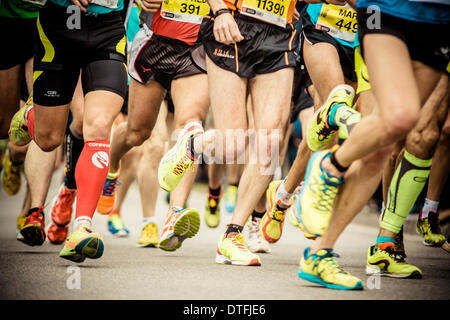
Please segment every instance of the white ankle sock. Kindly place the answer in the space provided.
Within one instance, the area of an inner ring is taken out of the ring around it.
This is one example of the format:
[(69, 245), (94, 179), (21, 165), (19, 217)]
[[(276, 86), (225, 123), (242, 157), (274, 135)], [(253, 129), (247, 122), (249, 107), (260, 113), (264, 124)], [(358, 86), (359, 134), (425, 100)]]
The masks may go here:
[(276, 191), (276, 199), (277, 201), (280, 200), (285, 203), (289, 203), (289, 201), (292, 195), (292, 193), (287, 192), (284, 186), (285, 181), (283, 181), (279, 186)]
[(425, 201), (422, 209), (420, 214), (420, 218), (421, 220), (427, 218), (430, 211), (435, 212), (437, 212), (438, 207), (439, 203), (438, 201), (428, 200), (430, 199), (425, 199)]
[(86, 225), (89, 227), (91, 227), (92, 221), (91, 223), (91, 218), (87, 216), (81, 216), (77, 218), (76, 218), (73, 223), (73, 231), (77, 230), (81, 225)]
[(149, 223), (153, 223), (151, 222), (155, 223), (156, 221), (155, 217), (144, 217), (142, 220), (142, 229)]

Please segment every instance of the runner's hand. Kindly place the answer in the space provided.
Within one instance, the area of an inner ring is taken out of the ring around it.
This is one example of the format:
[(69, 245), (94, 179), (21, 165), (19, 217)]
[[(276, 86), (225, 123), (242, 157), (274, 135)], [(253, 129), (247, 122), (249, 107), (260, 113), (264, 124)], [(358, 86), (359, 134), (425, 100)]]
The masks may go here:
[(238, 27), (236, 22), (231, 14), (227, 13), (224, 13), (215, 18), (214, 22), (214, 26), (213, 30), (216, 41), (227, 45), (235, 43), (243, 40), (245, 38), (241, 34)]
[(87, 7), (92, 0), (70, 0), (78, 7), (79, 7), (82, 12), (87, 12)]
[(141, 3), (142, 9), (147, 12), (154, 13), (161, 7), (162, 1), (163, 0), (142, 0)]

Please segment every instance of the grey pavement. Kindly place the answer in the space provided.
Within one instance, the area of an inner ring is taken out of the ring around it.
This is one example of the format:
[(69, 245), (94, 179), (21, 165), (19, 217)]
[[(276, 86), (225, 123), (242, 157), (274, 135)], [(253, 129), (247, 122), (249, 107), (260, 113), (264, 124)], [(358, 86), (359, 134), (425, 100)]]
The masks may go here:
[[(0, 190), (0, 299), (185, 299), (204, 300), (279, 299), (288, 300), (309, 299), (313, 300), (328, 299), (348, 300), (352, 299), (393, 300), (416, 299), (450, 299), (450, 255), (440, 248), (427, 248), (422, 245), (420, 236), (406, 233), (405, 240), (409, 263), (418, 265), (423, 271), (423, 279), (368, 278), (364, 271), (367, 249), (374, 242), (377, 232), (375, 215), (364, 211), (344, 232), (335, 249), (341, 256), (338, 260), (344, 269), (361, 278), (365, 286), (363, 291), (343, 291), (331, 290), (305, 281), (297, 277), (298, 263), (302, 252), (310, 243), (299, 230), (286, 221), (282, 239), (271, 247), (271, 254), (261, 254), (262, 267), (243, 267), (219, 265), (214, 263), (217, 240), (232, 216), (223, 211), (221, 225), (215, 229), (208, 228), (203, 221), (199, 232), (195, 238), (187, 239), (179, 250), (171, 253), (155, 248), (137, 248), (135, 244), (139, 236), (141, 213), (140, 201), (137, 186), (133, 183), (122, 209), (125, 224), (131, 231), (130, 237), (117, 239), (107, 232), (106, 217), (95, 213), (93, 227), (105, 237), (105, 249), (103, 257), (97, 260), (87, 260), (81, 264), (74, 264), (57, 256), (62, 246), (51, 245), (47, 240), (42, 247), (30, 247), (16, 240), (16, 218), (21, 206), (24, 190), (13, 197)], [(190, 196), (189, 203), (203, 214), (206, 187), (198, 184)], [(165, 201), (165, 193), (160, 190), (157, 205), (157, 221), (160, 230), (168, 207)], [(54, 177), (48, 199), (49, 203), (56, 194), (62, 175), (60, 170)], [(50, 204), (46, 210), (46, 224), (50, 222)]]

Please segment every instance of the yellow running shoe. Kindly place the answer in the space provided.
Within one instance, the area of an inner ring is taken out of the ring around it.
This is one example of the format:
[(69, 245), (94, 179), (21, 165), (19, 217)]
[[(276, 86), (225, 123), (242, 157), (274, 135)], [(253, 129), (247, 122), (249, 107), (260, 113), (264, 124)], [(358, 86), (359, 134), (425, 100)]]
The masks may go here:
[(160, 239), (159, 248), (166, 251), (174, 251), (181, 247), (183, 241), (187, 238), (192, 238), (197, 234), (200, 227), (200, 217), (198, 211), (193, 208), (188, 208), (172, 207), (168, 213)]
[(220, 200), (220, 196), (212, 196), (212, 195), (208, 193), (207, 201), (205, 207), (205, 212), (204, 217), (206, 225), (211, 228), (216, 228), (220, 223), (220, 206), (219, 204)]
[(343, 184), (343, 179), (329, 175), (322, 167), (321, 163), (324, 158), (332, 156), (329, 150), (314, 153), (309, 160), (303, 188), (299, 197), (300, 205), (299, 209), (300, 213), (299, 216), (300, 227), (303, 231), (312, 236), (322, 236), (327, 228), (332, 212), (339, 185)]
[(346, 108), (350, 113), (350, 109), (353, 113), (357, 112), (351, 109), (354, 98), (354, 90), (351, 86), (345, 85), (339, 85), (332, 90), (325, 104), (320, 107), (314, 114), (309, 124), (306, 138), (309, 148), (313, 151), (321, 150), (326, 147), (339, 129), (339, 124), (333, 126), (329, 123), (328, 119), (331, 113), (332, 119), (337, 109), (332, 107), (339, 104), (341, 108)]
[(397, 278), (413, 278), (418, 279), (422, 278), (422, 271), (418, 267), (406, 263), (404, 259), (396, 253), (393, 243), (381, 243), (368, 248), (367, 256), (366, 275), (380, 274), (379, 275)]
[(305, 250), (300, 262), (300, 267), (298, 271), (298, 276), (303, 279), (312, 282), (325, 286), (326, 288), (342, 290), (362, 290), (363, 286), (362, 281), (358, 278), (343, 270), (334, 258), (336, 255), (329, 249), (322, 249), (314, 254), (310, 254), (310, 249), (308, 246)]
[(13, 143), (17, 146), (23, 146), (29, 143), (32, 139), (28, 131), (28, 128), (26, 122), (25, 116), (28, 108), (33, 105), (33, 96), (31, 95), (28, 100), (25, 104), (13, 117), (11, 121), (9, 132), (10, 140)]
[(10, 195), (14, 195), (18, 193), (20, 189), (21, 185), (21, 172), (23, 168), (23, 164), (14, 164), (11, 158), (10, 150), (6, 154), (3, 159), (2, 182), (4, 188), (6, 192)]
[(263, 238), (270, 243), (274, 243), (278, 241), (281, 237), (283, 229), (286, 211), (289, 206), (290, 208), (290, 203), (285, 205), (287, 207), (282, 209), (279, 205), (282, 200), (276, 201), (276, 191), (280, 185), (284, 180), (279, 180), (277, 181), (272, 181), (269, 186), (266, 192), (266, 199), (268, 203), (268, 208), (260, 223), (260, 233)]
[(416, 227), (417, 228), (417, 232), (423, 236), (423, 243), (425, 246), (436, 247), (441, 247), (446, 240), (445, 236), (441, 232), (439, 226), (438, 218), (438, 214), (434, 212), (429, 212), (428, 217), (424, 219), (418, 219)]
[(249, 251), (249, 250), (245, 244), (245, 240), (244, 236), (240, 233), (230, 233), (226, 238), (225, 234), (220, 237), (217, 249), (216, 258), (216, 263), (221, 264), (227, 264), (243, 266), (261, 266), (260, 258), (255, 254)]
[(194, 135), (202, 134), (204, 131), (201, 125), (197, 123), (190, 123), (182, 130), (176, 144), (162, 157), (158, 170), (158, 176), (160, 187), (167, 191), (171, 191), (174, 190), (186, 172), (194, 169), (194, 163), (195, 159), (191, 155), (189, 149), (189, 142)]
[(19, 241), (24, 242), (24, 238), (20, 232), (24, 225), (27, 218), (27, 214), (26, 213), (22, 213), (18, 216), (17, 220), (16, 229), (16, 239)]
[(86, 225), (82, 225), (71, 234), (67, 238), (63, 249), (60, 251), (59, 256), (62, 258), (75, 262), (83, 262), (86, 258), (97, 259), (101, 257), (103, 253), (104, 249), (103, 239), (101, 235), (97, 233), (92, 231), (90, 227)]
[(159, 242), (159, 232), (156, 223), (152, 222), (146, 224), (144, 228), (142, 229), (140, 238), (139, 239), (136, 246), (139, 247), (157, 247)]

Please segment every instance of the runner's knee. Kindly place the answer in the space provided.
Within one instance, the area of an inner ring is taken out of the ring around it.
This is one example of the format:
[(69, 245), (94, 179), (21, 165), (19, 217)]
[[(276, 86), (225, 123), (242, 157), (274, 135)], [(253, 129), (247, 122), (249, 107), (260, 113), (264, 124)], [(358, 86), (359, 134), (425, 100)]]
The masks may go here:
[(132, 130), (127, 132), (126, 141), (127, 145), (132, 147), (141, 145), (142, 143), (150, 137), (152, 131), (145, 129), (141, 130)]

